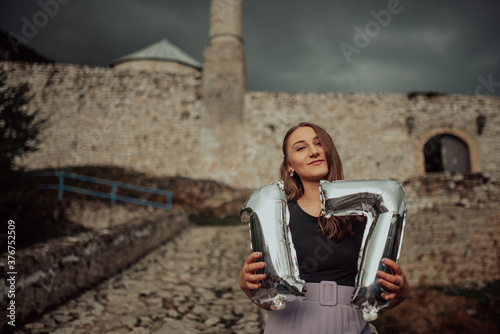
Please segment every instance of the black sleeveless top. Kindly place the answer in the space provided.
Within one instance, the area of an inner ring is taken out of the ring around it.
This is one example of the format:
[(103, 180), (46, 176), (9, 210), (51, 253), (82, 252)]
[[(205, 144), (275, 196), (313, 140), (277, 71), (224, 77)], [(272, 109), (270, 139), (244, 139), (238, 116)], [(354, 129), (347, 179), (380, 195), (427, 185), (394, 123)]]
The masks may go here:
[(318, 283), (324, 280), (335, 281), (338, 285), (351, 286), (355, 286), (355, 279), (357, 272), (357, 263), (363, 235), (366, 224), (366, 220), (353, 223), (352, 231), (354, 234), (348, 234), (343, 236), (340, 240), (333, 242), (322, 234), (318, 222), (318, 218), (310, 215), (304, 211), (296, 202), (289, 204), (290, 219), (289, 224), (291, 233), (297, 256), (301, 278), (308, 282), (313, 282)]

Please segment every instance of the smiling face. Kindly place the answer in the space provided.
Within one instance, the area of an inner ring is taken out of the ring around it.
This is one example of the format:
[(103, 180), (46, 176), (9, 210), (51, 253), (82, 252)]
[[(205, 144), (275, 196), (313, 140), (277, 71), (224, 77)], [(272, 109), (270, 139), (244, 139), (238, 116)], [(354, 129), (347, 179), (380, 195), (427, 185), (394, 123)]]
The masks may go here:
[(329, 171), (327, 159), (324, 149), (314, 129), (308, 126), (299, 127), (288, 137), (287, 150), (288, 161), (287, 166), (288, 171), (296, 173), (302, 181), (318, 181), (326, 178)]

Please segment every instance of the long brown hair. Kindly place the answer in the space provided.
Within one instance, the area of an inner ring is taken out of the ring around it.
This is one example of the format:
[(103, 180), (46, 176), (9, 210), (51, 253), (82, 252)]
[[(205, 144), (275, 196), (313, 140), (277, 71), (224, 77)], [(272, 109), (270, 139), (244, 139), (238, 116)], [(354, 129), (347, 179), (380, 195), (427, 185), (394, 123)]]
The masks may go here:
[[(290, 128), (287, 132), (284, 138), (282, 147), (283, 155), (283, 159), (280, 170), (281, 175), (281, 179), (284, 183), (284, 190), (288, 203), (296, 202), (304, 193), (304, 189), (300, 178), (295, 172), (294, 176), (290, 176), (288, 169), (288, 154), (287, 150), (288, 140), (291, 134), (297, 129), (301, 127), (311, 127), (316, 133), (324, 151), (329, 171), (325, 179), (329, 181), (344, 180), (343, 168), (341, 160), (332, 138), (323, 128), (315, 124), (306, 122), (303, 122)], [(323, 234), (327, 236), (334, 241), (338, 240), (346, 234), (352, 233), (352, 220), (348, 217), (343, 216), (339, 217), (331, 216), (330, 218), (326, 218), (321, 214), (318, 220), (319, 225)]]

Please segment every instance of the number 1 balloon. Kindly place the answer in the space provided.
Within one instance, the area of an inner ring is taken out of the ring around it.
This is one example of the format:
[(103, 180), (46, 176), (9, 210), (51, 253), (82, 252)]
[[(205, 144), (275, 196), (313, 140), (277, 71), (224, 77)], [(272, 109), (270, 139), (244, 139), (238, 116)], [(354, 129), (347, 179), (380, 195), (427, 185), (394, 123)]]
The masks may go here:
[(266, 275), (265, 279), (261, 281), (261, 288), (250, 291), (250, 297), (253, 302), (261, 304), (269, 303), (271, 310), (278, 310), (284, 308), (287, 295), (298, 296), (299, 300), (305, 294), (305, 283), (300, 277), (297, 258), (289, 227), (289, 213), (282, 183), (277, 184), (270, 184), (254, 191), (243, 206), (240, 215), (242, 221), (250, 225), (251, 244), (253, 252), (262, 252), (263, 256), (259, 259), (267, 264), (263, 271)]
[(402, 242), (405, 219), (405, 206), (403, 189), (397, 181), (385, 180), (365, 180), (363, 181), (337, 181), (331, 182), (321, 181), (320, 186), (322, 201), (322, 209), (325, 216), (364, 215), (367, 219), (366, 226), (358, 259), (358, 272), (356, 278), (356, 284), (351, 303), (354, 306), (361, 309), (365, 320), (370, 321), (377, 319), (377, 312), (389, 303), (380, 296), (384, 289), (378, 285), (376, 274), (378, 270), (391, 273), (390, 269), (381, 262), (382, 258), (388, 258), (397, 262), (399, 258)]

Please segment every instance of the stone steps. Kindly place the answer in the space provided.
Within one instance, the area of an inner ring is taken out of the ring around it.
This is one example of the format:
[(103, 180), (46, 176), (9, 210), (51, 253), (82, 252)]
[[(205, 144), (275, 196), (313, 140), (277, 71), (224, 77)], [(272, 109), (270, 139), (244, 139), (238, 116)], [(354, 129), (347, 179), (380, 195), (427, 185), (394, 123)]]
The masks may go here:
[(43, 333), (72, 334), (95, 333), (154, 333), (158, 334), (187, 333), (261, 333), (265, 322), (266, 312), (253, 305), (239, 289), (237, 279), (239, 271), (246, 257), (250, 252), (248, 226), (209, 227), (191, 226), (173, 240), (166, 243), (131, 266), (117, 273), (102, 283), (54, 310), (45, 314), (37, 320), (26, 324), (15, 333)]

